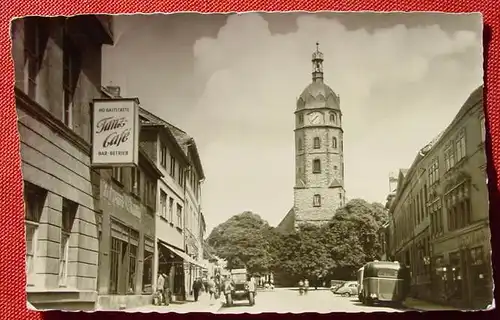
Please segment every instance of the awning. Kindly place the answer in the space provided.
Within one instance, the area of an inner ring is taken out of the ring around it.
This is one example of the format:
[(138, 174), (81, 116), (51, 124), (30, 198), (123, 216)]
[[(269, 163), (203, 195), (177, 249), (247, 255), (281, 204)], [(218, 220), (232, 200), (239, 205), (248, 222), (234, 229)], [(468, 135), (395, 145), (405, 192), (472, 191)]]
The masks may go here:
[(159, 239), (159, 243), (180, 257), (185, 261), (189, 263), (202, 268), (206, 268), (204, 265), (198, 262), (184, 252), (160, 240)]

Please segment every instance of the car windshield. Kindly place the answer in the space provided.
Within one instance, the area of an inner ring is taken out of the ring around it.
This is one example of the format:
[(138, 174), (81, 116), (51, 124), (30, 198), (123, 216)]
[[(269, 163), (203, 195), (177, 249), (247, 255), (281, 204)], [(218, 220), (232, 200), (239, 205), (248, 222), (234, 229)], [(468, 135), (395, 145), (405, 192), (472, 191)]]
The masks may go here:
[(242, 282), (246, 281), (246, 274), (233, 274), (232, 277), (233, 281), (238, 282)]

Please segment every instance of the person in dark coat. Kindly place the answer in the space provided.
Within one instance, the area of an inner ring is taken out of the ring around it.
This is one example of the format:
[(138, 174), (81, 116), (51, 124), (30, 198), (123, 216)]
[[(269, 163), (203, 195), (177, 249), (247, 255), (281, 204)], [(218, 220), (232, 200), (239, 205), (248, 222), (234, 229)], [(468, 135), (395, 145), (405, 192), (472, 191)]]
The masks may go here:
[(201, 279), (199, 278), (197, 278), (193, 283), (193, 292), (195, 301), (198, 301), (198, 299), (201, 289), (202, 291), (203, 284)]

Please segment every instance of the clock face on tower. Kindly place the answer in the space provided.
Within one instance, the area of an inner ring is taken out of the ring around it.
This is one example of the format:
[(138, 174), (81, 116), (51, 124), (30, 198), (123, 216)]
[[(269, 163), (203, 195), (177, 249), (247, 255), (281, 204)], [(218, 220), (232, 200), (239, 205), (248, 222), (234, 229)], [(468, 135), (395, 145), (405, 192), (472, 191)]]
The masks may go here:
[(314, 125), (320, 124), (322, 121), (323, 115), (319, 112), (314, 112), (309, 115), (309, 117), (310, 123)]

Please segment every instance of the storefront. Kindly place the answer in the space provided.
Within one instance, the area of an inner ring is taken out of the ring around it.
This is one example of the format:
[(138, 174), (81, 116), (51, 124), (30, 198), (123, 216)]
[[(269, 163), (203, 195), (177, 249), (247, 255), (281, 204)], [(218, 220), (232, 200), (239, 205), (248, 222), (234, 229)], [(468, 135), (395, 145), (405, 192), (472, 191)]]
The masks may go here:
[(179, 249), (172, 246), (161, 241), (158, 242), (159, 253), (158, 265), (159, 273), (163, 272), (168, 275), (169, 284), (173, 299), (177, 301), (186, 300), (187, 296), (191, 294), (192, 282), (194, 278), (201, 274), (201, 269), (203, 266), (187, 254)]
[(477, 309), (484, 308), (491, 303), (493, 286), (492, 279), (490, 233), (489, 225), (485, 223), (473, 225), (467, 230), (463, 230), (454, 237), (438, 242), (434, 243), (433, 283), (434, 299), (442, 303), (465, 309)]
[(102, 217), (99, 254), (98, 309), (105, 310), (113, 310), (136, 307), (150, 304), (152, 299), (152, 259), (154, 252), (154, 210), (143, 203), (139, 199), (121, 189), (120, 185), (113, 180), (102, 179), (100, 186), (100, 206)]

